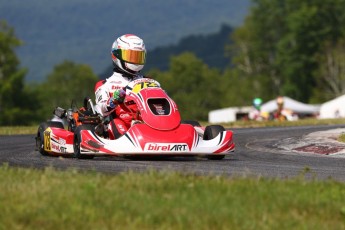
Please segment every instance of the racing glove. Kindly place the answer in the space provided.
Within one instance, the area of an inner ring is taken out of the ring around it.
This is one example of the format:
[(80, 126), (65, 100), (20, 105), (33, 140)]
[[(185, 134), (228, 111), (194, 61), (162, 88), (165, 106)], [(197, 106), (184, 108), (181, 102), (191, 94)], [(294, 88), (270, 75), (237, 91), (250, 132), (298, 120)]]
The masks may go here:
[(119, 90), (115, 90), (113, 94), (113, 97), (110, 98), (108, 104), (110, 108), (115, 108), (116, 105), (122, 103), (123, 103), (124, 99), (126, 95), (126, 94), (125, 90), (121, 89), (117, 89)]

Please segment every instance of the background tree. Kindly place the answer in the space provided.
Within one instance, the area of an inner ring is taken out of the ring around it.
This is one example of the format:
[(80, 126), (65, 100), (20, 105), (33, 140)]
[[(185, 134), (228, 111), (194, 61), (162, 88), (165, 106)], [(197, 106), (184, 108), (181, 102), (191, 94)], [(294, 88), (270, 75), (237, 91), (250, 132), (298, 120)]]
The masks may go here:
[(58, 106), (67, 109), (71, 107), (72, 100), (74, 101), (78, 107), (82, 107), (83, 99), (87, 96), (91, 97), (94, 102), (94, 89), (95, 83), (99, 80), (92, 70), (90, 66), (83, 64), (77, 64), (73, 62), (69, 61), (64, 61), (64, 62), (55, 66), (53, 70), (48, 76), (45, 82), (40, 85), (38, 90), (42, 104), (40, 112), (41, 116), (47, 119), (52, 117), (52, 112), (54, 108)]
[(14, 30), (4, 21), (0, 21), (0, 125), (23, 125), (31, 123), (36, 116), (37, 102), (35, 105), (36, 99), (36, 95), (25, 87), (24, 82), (26, 71), (25, 69), (19, 68), (19, 61), (15, 53), (14, 49), (21, 45), (21, 41), (15, 37)]
[(217, 109), (221, 107), (222, 98), (221, 87), (219, 87), (222, 83), (222, 77), (218, 69), (211, 69), (193, 54), (187, 52), (171, 58), (169, 71), (163, 72), (157, 71), (152, 71), (148, 74), (160, 82), (162, 87), (166, 90), (169, 95), (177, 104), (183, 120), (184, 119), (207, 120), (208, 118), (208, 112), (213, 109)]
[(326, 101), (345, 94), (345, 39), (343, 39), (334, 44), (327, 42), (325, 44), (323, 50), (318, 57), (319, 67), (319, 74), (317, 80), (317, 86), (314, 91), (313, 98), (316, 101)]
[[(255, 97), (259, 97), (260, 87), (257, 81), (253, 81), (252, 78), (245, 75), (240, 71), (236, 69), (232, 69), (228, 68), (224, 73), (221, 81), (217, 83), (220, 91), (219, 98), (221, 104), (219, 108), (224, 108), (238, 106), (246, 106), (251, 105), (252, 101)], [(270, 98), (262, 98), (265, 100), (272, 99)]]
[(235, 44), (230, 50), (235, 54), (233, 61), (236, 66), (245, 74), (250, 77), (261, 86), (257, 89), (262, 96), (267, 95), (273, 97), (279, 94), (290, 96), (296, 99), (306, 102), (310, 101), (315, 87), (317, 86), (316, 79), (319, 74), (319, 63), (316, 58), (322, 50), (323, 44), (327, 41), (334, 42), (343, 36), (345, 19), (344, 15), (345, 1), (341, 0), (331, 0), (325, 1), (321, 0), (307, 1), (290, 0), (286, 1), (276, 0), (253, 0), (253, 5), (244, 25), (236, 30), (233, 37)]

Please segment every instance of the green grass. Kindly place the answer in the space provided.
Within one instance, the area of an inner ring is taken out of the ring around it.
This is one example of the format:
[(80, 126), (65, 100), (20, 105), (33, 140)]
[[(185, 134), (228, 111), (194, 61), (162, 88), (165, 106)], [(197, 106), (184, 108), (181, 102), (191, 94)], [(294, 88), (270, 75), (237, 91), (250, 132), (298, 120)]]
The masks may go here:
[(341, 133), (338, 138), (337, 140), (340, 142), (345, 142), (345, 133)]
[(245, 120), (227, 123), (221, 124), (224, 126), (229, 128), (234, 127), (239, 128), (260, 127), (279, 127), (298, 126), (302, 126), (323, 125), (330, 125), (345, 124), (345, 119), (299, 119), (301, 120), (293, 121), (257, 121)]
[(207, 176), (183, 175), (171, 172), (124, 173), (116, 175), (110, 175), (93, 172), (79, 172), (75, 170), (59, 171), (49, 168), (42, 170), (14, 168), (5, 165), (0, 168), (0, 229), (345, 229), (345, 184), (333, 181), (305, 181), (302, 177), (289, 180), (266, 179), (260, 178), (230, 178), (219, 176)]
[[(345, 184), (330, 180), (324, 181), (304, 180), (303, 176), (293, 179), (286, 180), (258, 178), (231, 178), (219, 176), (209, 176), (183, 175), (173, 172), (166, 172), (126, 173), (111, 175), (94, 172), (81, 172), (72, 169), (61, 171), (48, 168), (43, 170), (15, 168), (4, 165), (0, 167), (0, 230), (5, 229), (345, 229)], [(226, 127), (249, 127), (334, 124), (343, 124), (345, 120), (304, 120), (296, 122), (239, 122), (222, 124)], [(23, 134), (34, 134), (37, 130), (36, 126), (28, 127), (0, 127), (0, 135)], [(341, 135), (339, 140), (345, 140), (345, 135)]]
[(39, 125), (37, 123), (37, 126), (0, 126), (0, 135), (13, 135), (30, 134), (35, 134), (37, 131)]

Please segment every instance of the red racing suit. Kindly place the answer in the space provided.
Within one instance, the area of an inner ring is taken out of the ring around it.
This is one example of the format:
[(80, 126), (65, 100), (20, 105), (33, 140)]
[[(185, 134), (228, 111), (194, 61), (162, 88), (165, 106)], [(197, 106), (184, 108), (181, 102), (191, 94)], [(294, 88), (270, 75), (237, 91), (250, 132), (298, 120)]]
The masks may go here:
[(115, 90), (122, 89), (127, 86), (129, 82), (139, 79), (144, 77), (141, 75), (135, 75), (132, 77), (128, 77), (121, 73), (114, 71), (112, 76), (111, 76), (105, 80), (102, 80), (96, 83), (95, 88), (95, 93), (96, 103), (95, 110), (99, 113), (104, 117), (109, 117), (110, 121), (107, 127), (110, 140), (118, 138), (126, 132), (130, 128), (133, 115), (123, 104), (117, 104), (113, 109), (109, 105), (109, 101), (113, 94)]

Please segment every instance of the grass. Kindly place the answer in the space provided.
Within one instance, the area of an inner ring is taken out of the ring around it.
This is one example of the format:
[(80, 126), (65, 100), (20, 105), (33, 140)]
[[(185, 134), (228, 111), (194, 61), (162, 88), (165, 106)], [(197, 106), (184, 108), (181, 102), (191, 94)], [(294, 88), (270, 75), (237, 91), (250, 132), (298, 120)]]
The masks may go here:
[[(345, 183), (329, 180), (325, 181), (305, 180), (302, 173), (299, 178), (285, 180), (261, 178), (231, 178), (219, 176), (208, 176), (184, 175), (174, 172), (161, 172), (151, 171), (143, 173), (137, 173), (133, 172), (111, 175), (94, 172), (81, 172), (71, 169), (64, 171), (47, 168), (43, 170), (18, 168), (1, 165), (0, 170), (0, 229), (146, 229), (330, 229), (345, 229)], [(295, 122), (254, 122), (248, 121), (222, 124), (226, 127), (249, 127), (336, 124), (345, 124), (343, 119), (336, 120), (306, 120)], [(37, 130), (36, 126), (28, 127), (0, 127), (0, 135), (27, 134), (34, 134)], [(339, 137), (340, 142), (345, 140), (345, 133)]]
[(303, 119), (295, 121), (257, 121), (245, 120), (227, 123), (221, 124), (226, 127), (231, 128), (241, 128), (260, 127), (279, 127), (298, 126), (302, 126), (323, 125), (330, 125), (345, 124), (345, 119), (343, 118), (341, 119)]
[(95, 172), (79, 172), (75, 170), (59, 171), (49, 168), (42, 170), (14, 168), (3, 165), (0, 169), (0, 229), (345, 229), (345, 184), (333, 181), (304, 181), (302, 177), (289, 180), (284, 180), (257, 178), (242, 178), (232, 179), (220, 176), (209, 176), (183, 175), (172, 172), (123, 173), (114, 176)]
[(345, 133), (341, 133), (338, 138), (337, 140), (340, 142), (345, 142)]
[(37, 131), (39, 125), (37, 123), (37, 126), (0, 126), (0, 135), (14, 135), (31, 134), (35, 134)]

